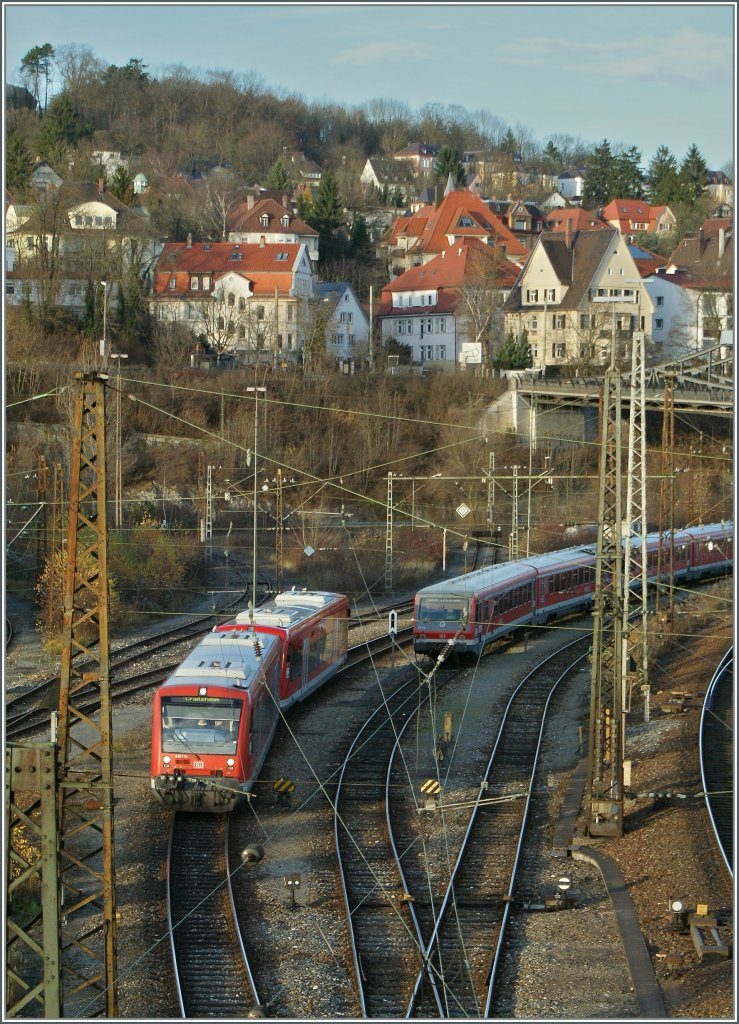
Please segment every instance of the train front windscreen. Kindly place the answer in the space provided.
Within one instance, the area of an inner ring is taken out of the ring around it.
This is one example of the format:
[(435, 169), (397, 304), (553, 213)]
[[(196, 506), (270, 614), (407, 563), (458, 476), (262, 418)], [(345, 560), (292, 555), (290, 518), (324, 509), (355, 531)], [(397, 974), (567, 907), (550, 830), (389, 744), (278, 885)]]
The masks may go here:
[(225, 698), (206, 698), (207, 704), (204, 699), (184, 696), (173, 696), (161, 698), (162, 752), (171, 753), (226, 754), (232, 755), (236, 753), (239, 725), (243, 703), (237, 699)]
[(452, 628), (456, 630), (469, 621), (469, 599), (441, 595), (437, 596), (420, 596), (416, 614), (416, 623), (418, 628), (438, 630)]

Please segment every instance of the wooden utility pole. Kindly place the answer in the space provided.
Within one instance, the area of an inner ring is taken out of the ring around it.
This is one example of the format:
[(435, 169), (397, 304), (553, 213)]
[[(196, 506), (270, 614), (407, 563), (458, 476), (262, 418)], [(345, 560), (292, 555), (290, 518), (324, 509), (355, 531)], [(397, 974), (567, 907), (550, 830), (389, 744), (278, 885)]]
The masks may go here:
[(62, 1015), (76, 1017), (117, 1016), (117, 968), (113, 817), (112, 724), (109, 678), (109, 650), (105, 412), (106, 374), (77, 373), (71, 460), (70, 499), (67, 545), (67, 563), (63, 604), (63, 643), (58, 718), (59, 902), (62, 914), (61, 1001)]
[(595, 588), (593, 610), (593, 640), (591, 670), (591, 700), (586, 804), (587, 830), (590, 836), (621, 836), (623, 832), (623, 715), (624, 704), (621, 647), (623, 580), (621, 558), (622, 513), (621, 500), (621, 377), (615, 366), (615, 344), (611, 354), (611, 364), (605, 375), (602, 402), (600, 476)]

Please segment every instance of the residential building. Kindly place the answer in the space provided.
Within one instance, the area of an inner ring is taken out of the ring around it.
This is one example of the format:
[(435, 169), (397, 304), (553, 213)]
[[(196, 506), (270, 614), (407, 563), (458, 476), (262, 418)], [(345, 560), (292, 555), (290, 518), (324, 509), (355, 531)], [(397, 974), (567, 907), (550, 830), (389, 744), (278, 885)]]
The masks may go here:
[(51, 188), (60, 188), (63, 183), (63, 179), (51, 166), (47, 161), (42, 160), (38, 160), (32, 168), (30, 175), (30, 182), (36, 189), (46, 191)]
[(490, 248), (474, 238), (465, 238), (454, 243), (423, 264), (406, 271), (383, 288), (377, 318), (380, 325), (382, 343), (386, 347), (390, 338), (409, 346), (414, 364), (449, 369), (488, 362), (493, 334), (501, 325), (501, 312), (506, 295), (516, 279), (518, 268), (505, 258), (501, 250)]
[(628, 199), (614, 199), (603, 208), (602, 218), (612, 226), (616, 228), (631, 242), (636, 234), (646, 233), (664, 237), (676, 229), (676, 217), (668, 206), (664, 205), (651, 206), (646, 200)]
[(543, 373), (554, 368), (565, 368), (571, 372), (582, 372), (594, 363), (602, 365), (609, 361), (613, 342), (617, 343), (617, 359), (630, 360), (630, 341), (635, 330), (648, 330), (652, 314), (652, 301), (642, 284), (639, 270), (622, 235), (615, 229), (572, 232), (567, 222), (563, 232), (542, 232), (506, 301), (505, 308), (506, 329), (519, 339), (526, 330), (533, 357), (533, 368)]
[(410, 161), (406, 161), (376, 157), (371, 157), (367, 160), (360, 176), (360, 181), (365, 187), (372, 188), (381, 193), (385, 191), (402, 195), (406, 199), (414, 192), (415, 174), (413, 165)]
[(569, 230), (573, 235), (576, 231), (609, 229), (610, 225), (599, 216), (578, 206), (561, 209), (552, 209), (543, 217), (543, 230), (550, 231), (565, 231), (565, 224), (569, 224)]
[(166, 243), (152, 272), (153, 291), (149, 301), (150, 314), (159, 322), (184, 324), (204, 346), (219, 353), (230, 353), (243, 362), (296, 362), (301, 358), (310, 301), (313, 297), (313, 268), (305, 245), (301, 243), (193, 243), (189, 238), (187, 243)]
[(23, 207), (12, 205), (6, 210), (6, 245), (13, 249), (13, 290), (5, 289), (9, 302), (19, 302), (24, 291), (35, 301), (60, 304), (76, 310), (86, 282), (119, 281), (132, 268), (143, 277), (162, 247), (143, 218), (105, 190), (101, 178), (97, 185), (89, 183), (69, 183), (61, 188), (38, 192), (38, 202)]
[(710, 195), (717, 206), (725, 206), (733, 209), (733, 184), (726, 174), (722, 171), (708, 171), (708, 175), (707, 190)]
[(455, 190), (447, 192), (437, 208), (431, 205), (423, 207), (413, 214), (400, 216), (378, 243), (378, 255), (387, 259), (390, 273), (394, 276), (430, 260), (456, 243), (473, 238), (492, 248), (498, 248), (503, 257), (522, 264), (528, 251), (508, 228), (477, 195), (466, 190)]
[(394, 154), (394, 160), (410, 163), (416, 178), (430, 175), (433, 171), (440, 152), (440, 146), (426, 143), (412, 142)]
[(510, 195), (506, 200), (490, 199), (484, 201), (489, 208), (512, 233), (515, 237), (526, 249), (530, 250), (543, 227), (544, 221), (543, 215), (534, 202), (520, 199), (515, 200)]
[(729, 335), (733, 336), (733, 227), (730, 219), (720, 223), (707, 220), (696, 235), (682, 240), (663, 266), (644, 281), (654, 306), (653, 340), (667, 358), (682, 358), (718, 344)]
[(369, 338), (369, 319), (362, 305), (350, 284), (346, 282), (314, 283), (314, 291), (315, 301), (326, 307), (326, 315), (320, 318), (325, 325), (326, 352), (341, 362), (363, 358), (368, 350)]
[(322, 169), (316, 162), (307, 157), (303, 151), (288, 151), (287, 147), (283, 147), (282, 161), (288, 172), (293, 176), (297, 175), (300, 183), (317, 186), (320, 182), (322, 177)]
[(556, 187), (560, 195), (572, 203), (578, 203), (582, 201), (583, 192), (586, 170), (572, 165), (556, 176)]
[(291, 243), (304, 244), (311, 260), (317, 262), (319, 255), (319, 236), (317, 231), (296, 217), (289, 204), (287, 195), (282, 195), (282, 204), (271, 198), (256, 199), (253, 195), (247, 194), (246, 201), (241, 203), (230, 212), (226, 219), (227, 240), (233, 243), (258, 243), (262, 241), (270, 243)]

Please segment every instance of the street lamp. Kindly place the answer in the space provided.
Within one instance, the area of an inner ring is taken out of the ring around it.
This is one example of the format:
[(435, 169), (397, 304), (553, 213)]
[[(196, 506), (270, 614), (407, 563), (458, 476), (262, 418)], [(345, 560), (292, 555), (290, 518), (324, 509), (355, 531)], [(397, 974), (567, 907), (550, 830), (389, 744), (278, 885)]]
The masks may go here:
[(120, 353), (111, 353), (110, 358), (118, 361), (117, 366), (116, 424), (115, 443), (116, 466), (115, 471), (115, 498), (114, 502), (115, 518), (115, 528), (120, 529), (122, 525), (122, 480), (121, 457), (121, 360), (128, 358), (128, 354)]
[(107, 311), (107, 281), (101, 281), (100, 284), (103, 289), (103, 335), (100, 341), (100, 356), (105, 357), (106, 341)]
[(254, 393), (255, 404), (254, 409), (254, 476), (253, 499), (253, 555), (252, 604), (256, 607), (257, 556), (257, 461), (258, 439), (258, 396), (260, 392), (266, 395), (266, 387), (249, 387), (245, 388), (248, 393)]

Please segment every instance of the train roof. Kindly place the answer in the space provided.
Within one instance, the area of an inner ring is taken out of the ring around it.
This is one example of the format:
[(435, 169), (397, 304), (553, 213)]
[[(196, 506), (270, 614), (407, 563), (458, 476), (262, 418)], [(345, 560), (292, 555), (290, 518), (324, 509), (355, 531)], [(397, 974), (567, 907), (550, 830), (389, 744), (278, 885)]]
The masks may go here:
[(309, 617), (339, 601), (347, 601), (344, 595), (329, 592), (309, 591), (290, 591), (281, 593), (254, 609), (238, 613), (234, 620), (235, 624), (242, 626), (250, 624), (286, 628)]
[[(187, 656), (163, 685), (187, 683), (191, 681), (247, 688), (259, 671), (263, 658), (275, 647), (280, 646), (278, 637), (267, 634), (258, 635), (242, 631), (208, 633)], [(257, 640), (259, 648), (254, 647)]]
[(582, 565), (592, 565), (593, 559), (596, 553), (595, 545), (578, 545), (567, 548), (545, 553), (525, 559), (525, 563), (535, 568), (537, 572), (547, 572), (563, 566)]
[(518, 561), (512, 561), (490, 566), (446, 580), (439, 581), (424, 588), (418, 592), (418, 596), (453, 593), (473, 593), (481, 589), (500, 583), (513, 581), (519, 578), (523, 583), (535, 575), (535, 570), (528, 564)]
[(708, 540), (713, 536), (733, 536), (733, 521), (726, 521), (718, 523), (694, 525), (685, 528), (684, 532), (688, 533), (695, 538)]

